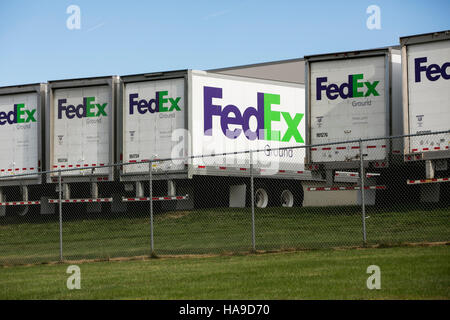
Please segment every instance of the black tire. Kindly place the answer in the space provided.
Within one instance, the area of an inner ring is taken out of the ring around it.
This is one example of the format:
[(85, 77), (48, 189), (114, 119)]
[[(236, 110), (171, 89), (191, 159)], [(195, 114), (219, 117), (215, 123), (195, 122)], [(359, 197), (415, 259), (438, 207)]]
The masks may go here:
[(295, 182), (291, 183), (284, 183), (279, 189), (277, 193), (277, 205), (281, 207), (301, 207), (303, 203), (303, 198), (304, 198), (302, 186), (300, 182)]

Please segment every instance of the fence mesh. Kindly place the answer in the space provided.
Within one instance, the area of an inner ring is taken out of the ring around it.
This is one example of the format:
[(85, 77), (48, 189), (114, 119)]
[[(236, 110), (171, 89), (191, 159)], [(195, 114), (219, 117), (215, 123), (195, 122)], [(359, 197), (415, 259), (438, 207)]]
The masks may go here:
[[(450, 242), (450, 193), (448, 153), (450, 139), (448, 133), (418, 137), (374, 139), (281, 149), (264, 149), (250, 152), (214, 155), (184, 159), (171, 159), (113, 165), (100, 168), (66, 169), (42, 173), (43, 183), (29, 186), (7, 185), (6, 181), (19, 181), (20, 175), (13, 179), (2, 174), (0, 200), (0, 265), (36, 263), (65, 260), (104, 259), (158, 255), (221, 254), (258, 251), (311, 249), (376, 245), (393, 245), (415, 242)], [(305, 158), (313, 160), (305, 164)]]

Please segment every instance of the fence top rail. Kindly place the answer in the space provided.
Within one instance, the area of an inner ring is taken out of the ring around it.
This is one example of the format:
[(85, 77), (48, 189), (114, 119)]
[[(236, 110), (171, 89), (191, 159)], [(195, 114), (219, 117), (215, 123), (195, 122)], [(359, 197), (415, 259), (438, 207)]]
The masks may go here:
[(90, 166), (79, 168), (72, 168), (53, 170), (42, 171), (31, 173), (17, 174), (9, 176), (4, 176), (0, 177), (0, 180), (5, 180), (14, 179), (17, 177), (32, 176), (55, 173), (85, 170), (106, 169), (104, 168), (132, 165), (146, 164), (150, 163), (172, 161), (178, 161), (194, 159), (232, 155), (246, 154), (262, 152), (295, 149), (302, 149), (343, 144), (360, 143), (381, 140), (391, 140), (412, 137), (445, 134), (450, 133), (450, 130), (441, 131), (401, 135), (359, 139), (350, 140), (317, 144), (272, 148), (259, 149), (220, 153), (215, 153), (203, 155), (194, 155), (169, 158), (161, 158), (149, 159), (133, 162), (121, 162), (113, 164), (105, 164), (101, 166)]

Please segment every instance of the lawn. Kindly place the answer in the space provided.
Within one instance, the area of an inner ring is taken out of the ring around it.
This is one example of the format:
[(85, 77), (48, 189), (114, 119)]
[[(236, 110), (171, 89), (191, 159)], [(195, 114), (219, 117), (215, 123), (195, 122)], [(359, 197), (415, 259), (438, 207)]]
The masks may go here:
[[(359, 207), (330, 207), (328, 208), (272, 208), (256, 210), (255, 216), (256, 242), (256, 250), (303, 249), (311, 249), (362, 246), (362, 221)], [(154, 221), (154, 241), (156, 255), (195, 254), (218, 254), (234, 252), (249, 252), (252, 248), (251, 221), (251, 213), (249, 209), (220, 208), (216, 209), (161, 213), (156, 215)], [(105, 210), (100, 214), (82, 214), (64, 213), (63, 232), (63, 255), (65, 259), (73, 260), (84, 259), (106, 259), (114, 257), (135, 256), (150, 256), (150, 228), (149, 217), (144, 214), (114, 214)], [(369, 207), (366, 220), (367, 238), (368, 244), (397, 244), (407, 242), (433, 242), (450, 240), (450, 207), (425, 207), (421, 208), (377, 209)], [(0, 264), (17, 264), (59, 261), (59, 229), (57, 215), (43, 217), (8, 217), (0, 219)]]
[[(334, 250), (316, 250), (300, 252), (185, 258), (169, 258), (140, 260), (81, 263), (81, 290), (67, 290), (66, 285), (68, 264), (57, 264), (5, 267), (0, 267), (0, 299), (450, 299), (450, 246), (439, 246), (427, 247), (405, 247)], [(381, 270), (381, 290), (368, 290), (365, 282), (369, 276), (366, 272), (368, 265), (378, 265)]]

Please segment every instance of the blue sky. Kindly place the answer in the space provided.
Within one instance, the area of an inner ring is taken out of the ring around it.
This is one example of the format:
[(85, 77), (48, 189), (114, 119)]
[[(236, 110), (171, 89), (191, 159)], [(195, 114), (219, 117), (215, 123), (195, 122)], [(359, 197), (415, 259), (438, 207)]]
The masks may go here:
[[(357, 0), (345, 1), (264, 1), (258, 0), (234, 1), (192, 0), (188, 1), (170, 0), (160, 1), (46, 0), (30, 1), (16, 0), (12, 1), (0, 0), (0, 86), (40, 82), (50, 80), (107, 75), (119, 75), (179, 69), (206, 69), (302, 57), (309, 54), (365, 49), (398, 44), (398, 36), (403, 36), (450, 29), (450, 0), (411, 1)], [(381, 30), (369, 30), (366, 26), (366, 8), (370, 5), (378, 5), (381, 10)], [(69, 30), (65, 25), (70, 15), (65, 12), (70, 4), (78, 5), (81, 10), (81, 30)]]

